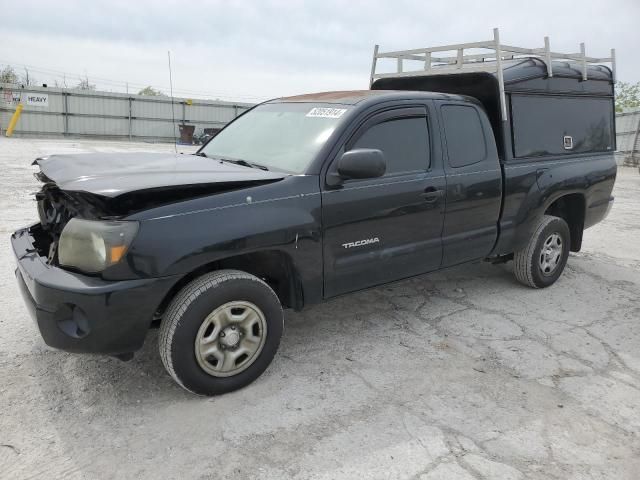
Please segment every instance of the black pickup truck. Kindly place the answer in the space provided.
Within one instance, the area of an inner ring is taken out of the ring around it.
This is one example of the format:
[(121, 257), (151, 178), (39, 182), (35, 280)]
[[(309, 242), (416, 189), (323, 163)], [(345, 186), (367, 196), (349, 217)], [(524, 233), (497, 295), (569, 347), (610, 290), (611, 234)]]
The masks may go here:
[(263, 102), (232, 122), (194, 155), (146, 154), (55, 155), (35, 160), (43, 187), (36, 195), (40, 222), (15, 232), (11, 239), (18, 265), (16, 276), (29, 308), (47, 345), (69, 351), (107, 354), (126, 359), (141, 347), (151, 326), (159, 326), (159, 351), (166, 369), (181, 386), (195, 393), (209, 395), (231, 391), (252, 382), (266, 369), (277, 351), (283, 328), (283, 307), (295, 310), (343, 294), (469, 262), (513, 262), (516, 280), (534, 288), (548, 287), (560, 277), (571, 251), (580, 251), (584, 230), (605, 218), (611, 206), (615, 178), (613, 84), (610, 69), (590, 65), (586, 82), (572, 65), (556, 64), (551, 78), (539, 58), (513, 60), (504, 66), (504, 93), (509, 117), (502, 119), (496, 75), (481, 73), (455, 77), (431, 76), (377, 79), (371, 90), (318, 93)]

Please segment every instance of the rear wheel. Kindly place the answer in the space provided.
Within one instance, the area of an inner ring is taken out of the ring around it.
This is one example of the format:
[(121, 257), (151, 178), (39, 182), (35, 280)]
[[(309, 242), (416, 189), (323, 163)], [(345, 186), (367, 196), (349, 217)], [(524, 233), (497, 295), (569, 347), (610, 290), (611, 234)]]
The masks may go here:
[(552, 285), (561, 275), (565, 267), (568, 258), (570, 246), (570, 232), (567, 223), (561, 218), (549, 215), (545, 215), (540, 222), (526, 247), (514, 254), (514, 273), (518, 281), (526, 285), (536, 288), (542, 288)]
[(225, 270), (203, 275), (184, 287), (171, 302), (160, 327), (159, 348), (164, 366), (177, 383), (191, 392), (204, 395), (213, 395), (229, 392), (249, 384), (264, 372), (276, 353), (283, 329), (283, 312), (278, 298), (273, 290), (259, 278), (241, 271)]

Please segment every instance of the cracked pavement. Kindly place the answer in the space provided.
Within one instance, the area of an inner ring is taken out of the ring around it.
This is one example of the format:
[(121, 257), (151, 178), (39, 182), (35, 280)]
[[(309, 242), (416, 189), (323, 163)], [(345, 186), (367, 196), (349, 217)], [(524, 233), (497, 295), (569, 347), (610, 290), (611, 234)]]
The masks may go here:
[(637, 479), (640, 468), (640, 176), (636, 169), (620, 168), (615, 190), (616, 202), (608, 220), (585, 232), (583, 252), (571, 255), (565, 273), (553, 287), (534, 291), (515, 282), (509, 265), (494, 266), (484, 263), (460, 267), (347, 296), (286, 316), (284, 337), (274, 363), (260, 379), (241, 391), (210, 399), (192, 396), (173, 383), (163, 368), (156, 349), (157, 333), (152, 330), (143, 349), (128, 363), (105, 357), (72, 355), (45, 347), (19, 296), (8, 238), (13, 230), (37, 218), (29, 193), (38, 189), (29, 163), (39, 154), (83, 151), (171, 150), (172, 146), (99, 141), (0, 139), (0, 173), (4, 190), (0, 200), (0, 230), (5, 239), (0, 250), (0, 472), (2, 478), (117, 479), (121, 478), (266, 479), (497, 479)]

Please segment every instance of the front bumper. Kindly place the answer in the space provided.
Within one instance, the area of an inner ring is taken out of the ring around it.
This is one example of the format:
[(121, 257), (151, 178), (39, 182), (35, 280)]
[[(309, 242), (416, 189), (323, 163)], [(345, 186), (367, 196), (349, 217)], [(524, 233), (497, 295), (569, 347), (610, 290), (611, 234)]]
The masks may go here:
[(47, 264), (34, 247), (30, 229), (26, 228), (17, 231), (10, 237), (17, 263), (16, 276), (28, 310), (36, 322), (46, 344), (57, 349), (81, 353), (97, 353), (114, 355), (129, 353), (139, 349), (142, 345), (156, 310), (178, 278), (174, 276), (157, 278), (116, 281), (107, 281), (100, 278), (75, 273)]

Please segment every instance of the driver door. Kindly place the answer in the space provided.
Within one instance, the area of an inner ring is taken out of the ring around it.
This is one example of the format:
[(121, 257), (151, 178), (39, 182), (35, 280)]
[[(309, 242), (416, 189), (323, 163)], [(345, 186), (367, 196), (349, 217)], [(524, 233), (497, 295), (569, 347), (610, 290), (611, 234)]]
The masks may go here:
[(324, 292), (325, 298), (385, 283), (438, 269), (442, 259), (441, 235), (444, 216), (445, 177), (441, 166), (431, 165), (430, 128), (426, 105), (387, 110), (370, 117), (345, 144), (344, 151), (356, 148), (369, 148), (382, 150), (386, 161), (386, 173), (380, 178), (357, 180), (345, 180), (340, 188), (326, 189), (322, 192), (322, 217), (324, 232), (323, 250), (324, 256)]

